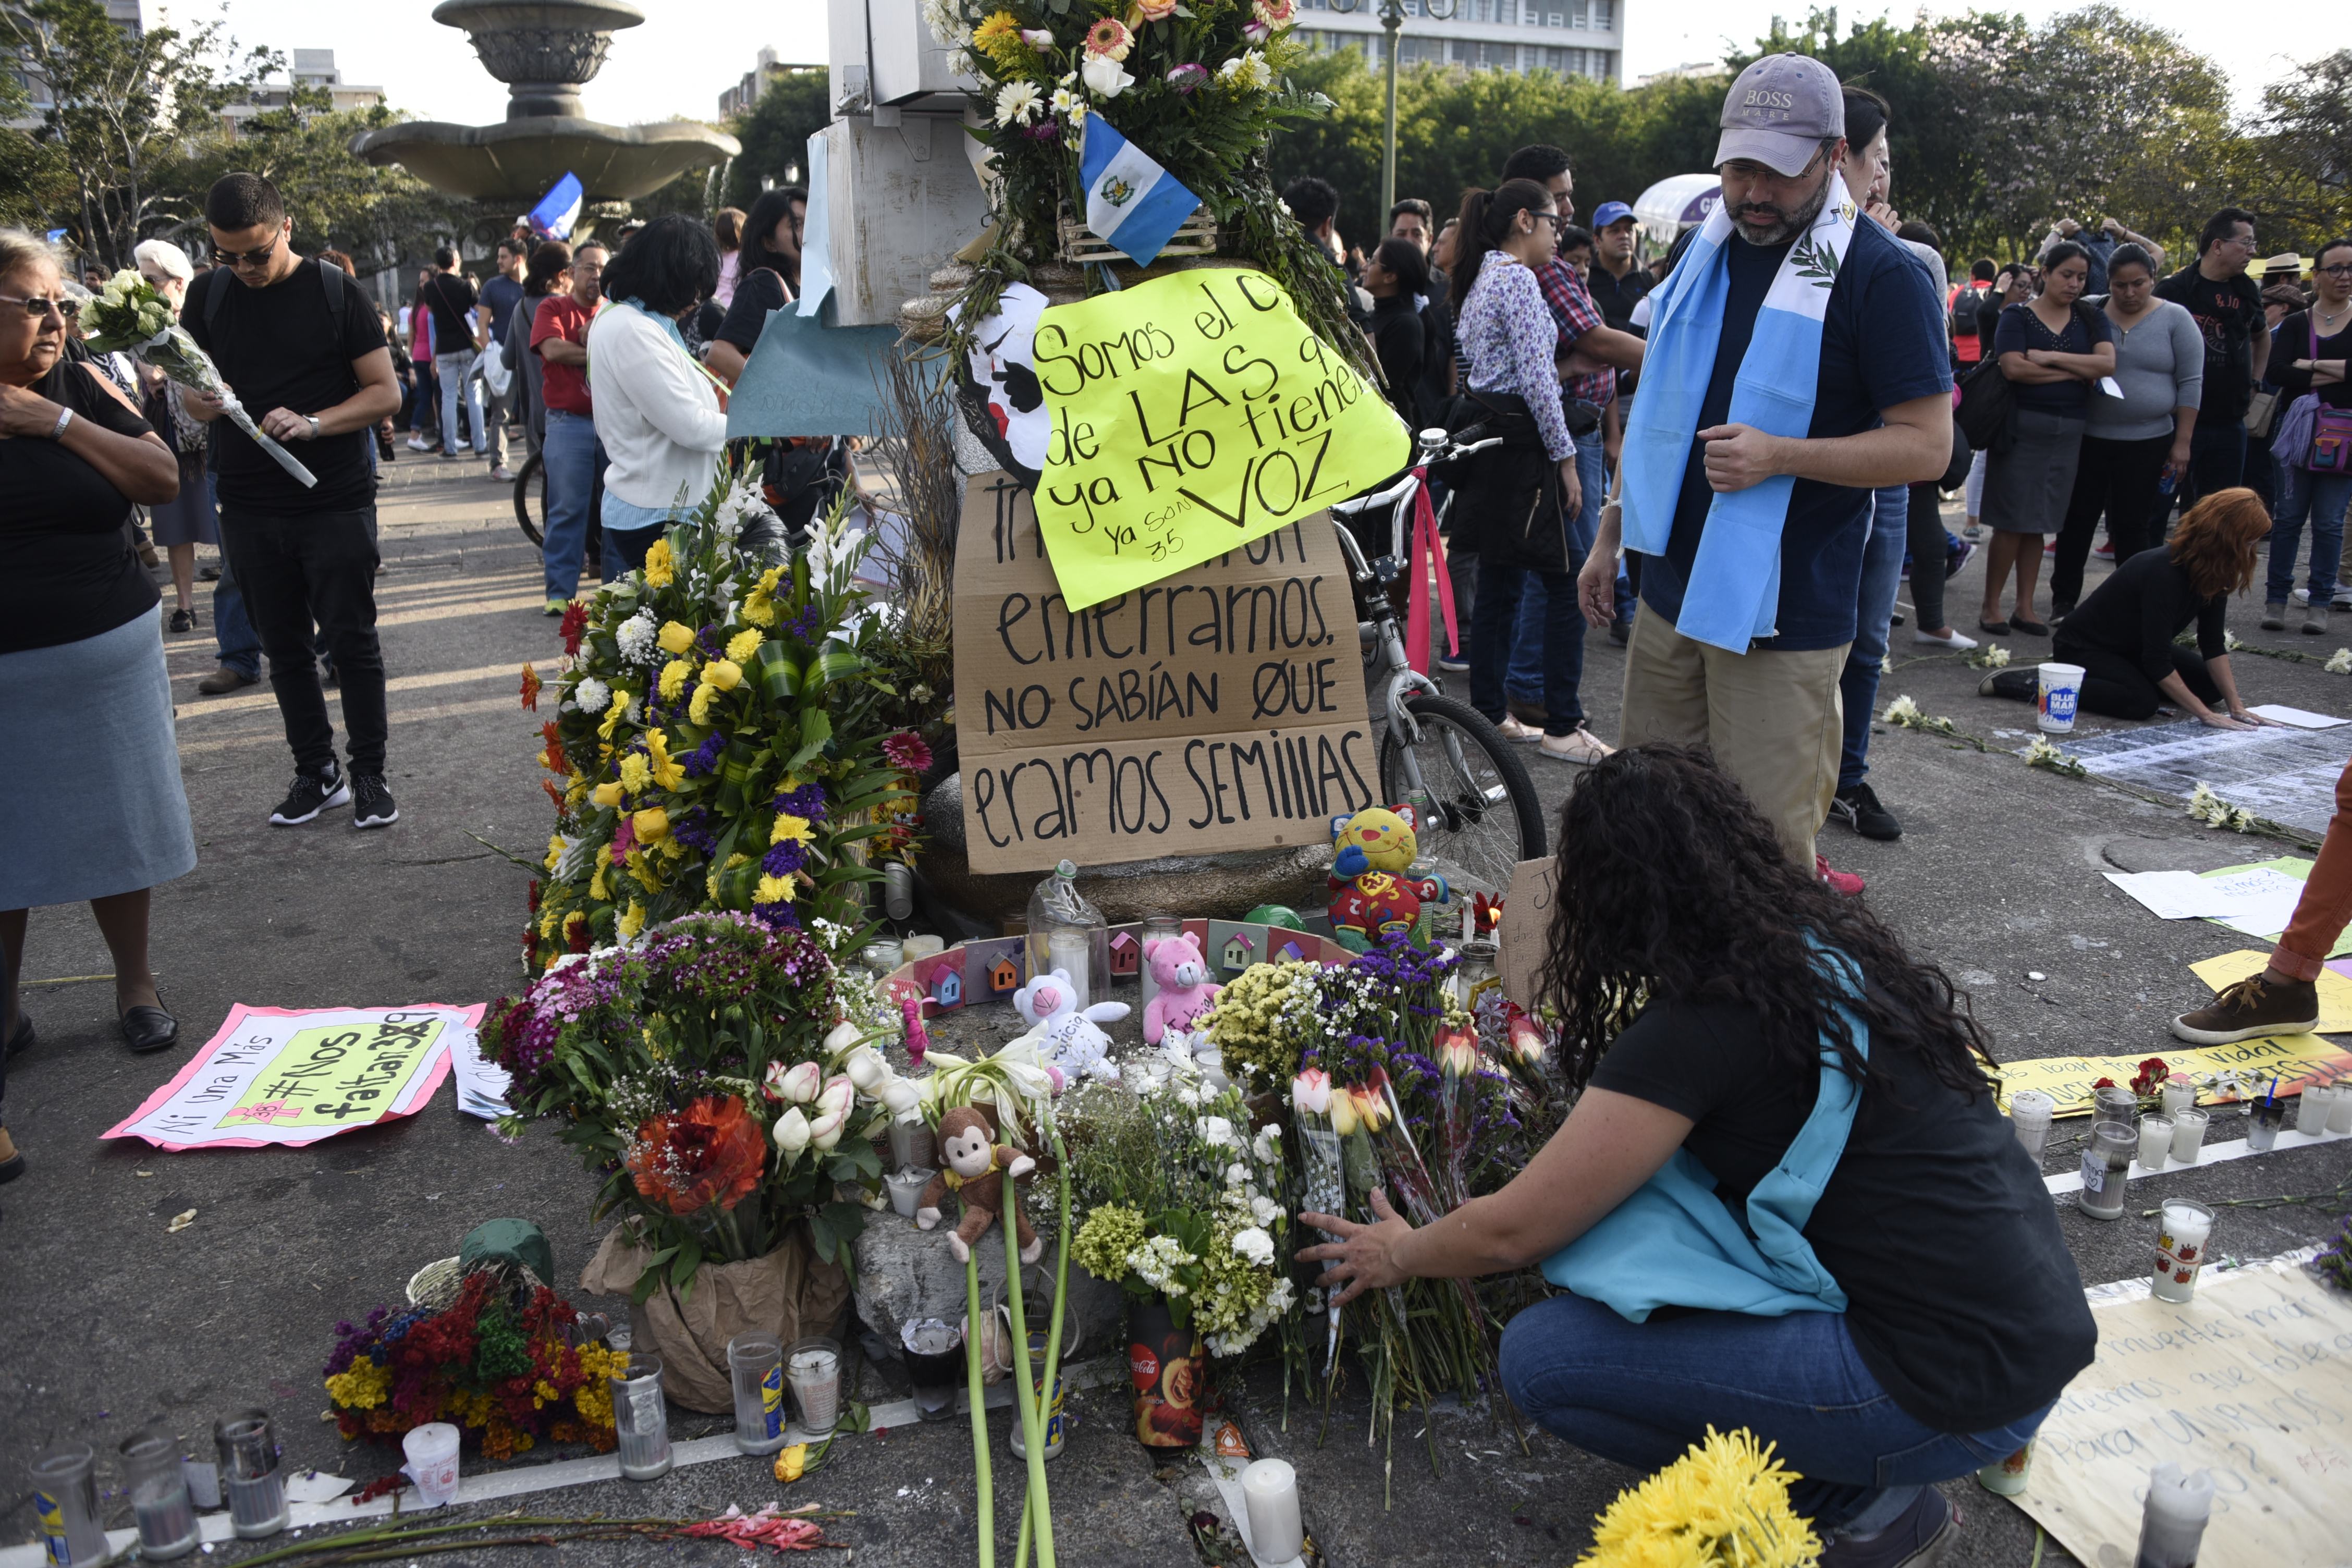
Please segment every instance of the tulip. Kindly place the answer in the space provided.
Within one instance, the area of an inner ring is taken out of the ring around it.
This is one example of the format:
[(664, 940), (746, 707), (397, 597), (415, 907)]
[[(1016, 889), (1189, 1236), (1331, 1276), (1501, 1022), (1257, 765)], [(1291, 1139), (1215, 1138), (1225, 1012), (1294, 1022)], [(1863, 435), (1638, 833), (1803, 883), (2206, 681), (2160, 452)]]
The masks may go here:
[(595, 786), (589, 792), (592, 803), (601, 807), (616, 807), (622, 803), (623, 792), (618, 782), (607, 782)]
[(1541, 1066), (1547, 1048), (1545, 1031), (1532, 1018), (1520, 1014), (1510, 1020), (1508, 1034), (1511, 1049), (1521, 1064), (1530, 1068)]
[(1021, 29), (1019, 35), (1023, 41), (1034, 48), (1042, 50), (1053, 47), (1055, 43), (1055, 36), (1049, 29), (1038, 28)]
[(773, 1137), (780, 1152), (787, 1163), (794, 1159), (809, 1145), (812, 1136), (810, 1123), (802, 1110), (795, 1105), (779, 1117), (773, 1128)]
[(815, 1105), (817, 1112), (822, 1115), (846, 1114), (853, 1102), (855, 1092), (854, 1086), (846, 1077), (836, 1076), (824, 1081), (822, 1090), (816, 1097)]
[(1475, 1071), (1477, 1064), (1477, 1049), (1472, 1036), (1466, 1031), (1456, 1028), (1448, 1030), (1436, 1040), (1436, 1056), (1439, 1066), (1446, 1076), (1454, 1078), (1466, 1077)]
[(782, 1063), (772, 1064), (768, 1072), (768, 1089), (772, 1097), (798, 1105), (806, 1105), (815, 1099), (822, 1087), (824, 1075), (814, 1062), (802, 1062), (787, 1067)]
[(661, 627), (657, 636), (658, 646), (673, 656), (683, 655), (694, 645), (696, 634), (693, 629), (677, 621), (668, 621)]
[(1341, 1137), (1349, 1136), (1357, 1130), (1358, 1120), (1355, 1099), (1349, 1091), (1342, 1089), (1330, 1095), (1328, 1108), (1334, 1130)]
[(1321, 1069), (1310, 1068), (1303, 1070), (1294, 1079), (1292, 1093), (1294, 1107), (1298, 1112), (1321, 1115), (1330, 1108), (1331, 1088), (1328, 1074)]
[(880, 1054), (870, 1047), (861, 1047), (853, 1050), (841, 1065), (849, 1080), (859, 1091), (872, 1095), (892, 1076), (892, 1069)]
[(707, 662), (700, 673), (700, 681), (723, 691), (735, 689), (742, 681), (742, 671), (739, 665), (730, 660), (720, 658)]
[(810, 1125), (808, 1138), (809, 1144), (818, 1151), (830, 1152), (838, 1144), (845, 1130), (846, 1115), (845, 1110), (834, 1110), (824, 1115)]
[(1368, 1132), (1379, 1132), (1389, 1119), (1385, 1099), (1376, 1088), (1358, 1087), (1344, 1091), (1353, 1100), (1353, 1109)]

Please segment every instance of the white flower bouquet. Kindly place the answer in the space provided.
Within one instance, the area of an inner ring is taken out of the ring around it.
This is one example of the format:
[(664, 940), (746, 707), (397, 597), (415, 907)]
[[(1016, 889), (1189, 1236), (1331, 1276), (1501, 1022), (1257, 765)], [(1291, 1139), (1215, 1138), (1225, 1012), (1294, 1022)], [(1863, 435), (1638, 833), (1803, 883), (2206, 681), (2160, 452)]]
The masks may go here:
[(119, 270), (84, 307), (81, 319), (86, 341), (94, 351), (127, 353), (179, 384), (221, 400), (226, 416), (306, 488), (316, 486), (315, 476), (281, 444), (262, 432), (226, 384), (213, 361), (178, 321), (171, 303), (135, 270)]

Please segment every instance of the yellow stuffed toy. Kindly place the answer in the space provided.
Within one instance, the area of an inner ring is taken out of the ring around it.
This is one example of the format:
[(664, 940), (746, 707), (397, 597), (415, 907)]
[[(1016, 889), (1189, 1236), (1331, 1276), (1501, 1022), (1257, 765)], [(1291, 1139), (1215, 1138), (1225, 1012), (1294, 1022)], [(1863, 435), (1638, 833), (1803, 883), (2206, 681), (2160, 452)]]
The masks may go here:
[(1388, 932), (1412, 930), (1423, 901), (1443, 901), (1448, 894), (1443, 877), (1414, 879), (1407, 875), (1418, 852), (1416, 816), (1411, 805), (1368, 808), (1349, 816), (1334, 816), (1330, 823), (1338, 850), (1328, 880), (1332, 895), (1327, 908), (1336, 940), (1352, 952), (1365, 952)]

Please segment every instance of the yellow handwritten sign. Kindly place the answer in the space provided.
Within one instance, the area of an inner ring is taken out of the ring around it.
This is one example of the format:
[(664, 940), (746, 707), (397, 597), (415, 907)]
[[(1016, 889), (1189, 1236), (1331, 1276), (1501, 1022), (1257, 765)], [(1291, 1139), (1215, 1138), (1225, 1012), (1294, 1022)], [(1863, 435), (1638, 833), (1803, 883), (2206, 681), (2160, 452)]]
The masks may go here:
[(1034, 502), (1049, 556), (1069, 608), (1080, 610), (1212, 559), (1381, 481), (1406, 465), (1412, 448), (1408, 431), (1373, 386), (1297, 317), (1286, 292), (1262, 271), (1204, 267), (1043, 311), (1034, 334), (1034, 366), (1053, 425)]
[(2217, 1047), (2178, 1047), (2132, 1055), (2045, 1058), (2002, 1063), (2000, 1102), (2005, 1110), (2011, 1097), (2021, 1090), (2036, 1089), (2053, 1098), (2057, 1118), (2088, 1113), (2094, 1109), (2092, 1088), (2101, 1077), (2127, 1087), (2147, 1057), (2162, 1057), (2169, 1070), (2183, 1073), (2198, 1082), (2200, 1104), (2225, 1103), (2232, 1098), (2213, 1089), (2215, 1075), (2233, 1070), (2256, 1096), (2276, 1076), (2278, 1096), (2286, 1097), (2310, 1082), (2326, 1083), (2352, 1076), (2352, 1054), (2318, 1036), (2306, 1034), (2252, 1039)]

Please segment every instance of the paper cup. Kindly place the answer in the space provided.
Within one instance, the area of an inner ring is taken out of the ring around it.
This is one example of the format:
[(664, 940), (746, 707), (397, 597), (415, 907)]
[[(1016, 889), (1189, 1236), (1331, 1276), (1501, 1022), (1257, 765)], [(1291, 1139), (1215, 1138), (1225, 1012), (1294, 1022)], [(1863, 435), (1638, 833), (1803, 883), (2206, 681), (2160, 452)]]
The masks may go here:
[(2059, 662), (2043, 662), (2039, 666), (2038, 727), (2046, 733), (2070, 733), (2074, 730), (2084, 671), (2083, 667)]

